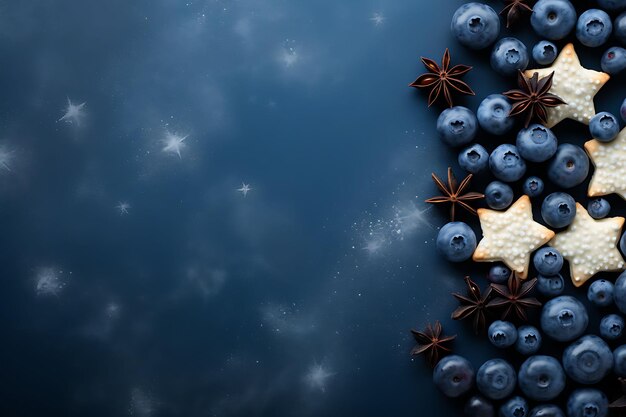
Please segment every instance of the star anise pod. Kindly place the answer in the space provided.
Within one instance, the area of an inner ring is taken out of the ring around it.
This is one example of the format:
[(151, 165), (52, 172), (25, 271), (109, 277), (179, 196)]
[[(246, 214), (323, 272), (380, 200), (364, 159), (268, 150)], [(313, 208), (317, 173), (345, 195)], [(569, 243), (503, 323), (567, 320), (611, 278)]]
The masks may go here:
[(456, 65), (450, 69), (450, 51), (446, 48), (442, 61), (441, 66), (429, 58), (421, 57), (421, 60), (428, 71), (427, 73), (421, 75), (408, 86), (419, 88), (427, 88), (431, 90), (428, 99), (429, 108), (439, 97), (442, 93), (449, 107), (453, 107), (453, 103), (451, 94), (452, 90), (467, 95), (476, 95), (468, 84), (460, 80), (461, 77), (473, 68), (471, 66), (463, 65)]
[(626, 416), (626, 378), (618, 378), (618, 381), (620, 384), (623, 395), (616, 400), (610, 403), (609, 406), (610, 409), (616, 411), (617, 415), (622, 416)]
[(520, 88), (502, 93), (514, 103), (509, 115), (512, 116), (522, 114), (526, 114), (525, 123), (525, 127), (528, 127), (532, 119), (536, 118), (543, 124), (547, 124), (547, 107), (555, 107), (562, 104), (566, 104), (561, 98), (549, 92), (552, 86), (554, 72), (540, 80), (536, 71), (531, 78), (526, 78), (520, 70), (518, 73), (518, 84)]
[(476, 210), (468, 204), (467, 205), (466, 201), (484, 198), (484, 194), (473, 192), (462, 193), (468, 188), (473, 175), (471, 174), (464, 178), (459, 185), (450, 167), (448, 169), (447, 185), (434, 173), (431, 174), (432, 179), (443, 194), (443, 196), (438, 196), (427, 199), (425, 202), (430, 203), (450, 203), (451, 205), (450, 213), (451, 221), (454, 221), (455, 217), (455, 207), (457, 204), (476, 216)]
[(541, 307), (542, 304), (535, 298), (528, 296), (537, 283), (537, 277), (523, 282), (513, 271), (508, 280), (507, 285), (497, 284), (491, 284), (491, 288), (497, 293), (496, 297), (488, 303), (488, 307), (504, 308), (502, 316), (503, 320), (514, 314), (522, 321), (527, 321), (526, 308), (532, 308)]
[(528, 3), (532, 2), (532, 0), (503, 0), (506, 5), (500, 13), (501, 15), (506, 14), (507, 18), (506, 27), (508, 28), (512, 26), (519, 18), (522, 12), (532, 12), (532, 8)]
[(428, 359), (432, 367), (436, 365), (440, 357), (452, 351), (446, 345), (454, 339), (456, 338), (456, 335), (450, 336), (442, 336), (442, 327), (440, 322), (437, 320), (433, 326), (429, 323), (423, 332), (415, 330), (410, 330), (418, 344), (411, 350), (411, 355), (418, 355), (424, 353)]
[(452, 294), (461, 304), (452, 314), (452, 319), (459, 320), (468, 318), (472, 318), (474, 330), (476, 334), (482, 333), (485, 329), (486, 325), (486, 317), (489, 308), (488, 303), (489, 299), (491, 298), (492, 288), (488, 287), (484, 295), (481, 294), (481, 291), (477, 284), (468, 277), (465, 277), (465, 283), (467, 284), (468, 288), (467, 296), (457, 293)]

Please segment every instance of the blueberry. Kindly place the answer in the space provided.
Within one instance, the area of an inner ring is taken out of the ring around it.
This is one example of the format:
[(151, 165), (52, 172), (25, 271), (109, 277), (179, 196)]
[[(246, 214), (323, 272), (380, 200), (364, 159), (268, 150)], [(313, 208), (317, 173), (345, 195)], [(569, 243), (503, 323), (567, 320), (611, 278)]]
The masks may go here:
[(616, 117), (607, 112), (599, 112), (590, 120), (589, 127), (591, 134), (594, 138), (602, 142), (609, 142), (615, 139), (619, 133), (620, 127)]
[(466, 403), (464, 409), (464, 416), (469, 417), (495, 417), (495, 410), (493, 404), (488, 400), (481, 396), (472, 396)]
[(512, 128), (514, 121), (513, 117), (508, 117), (512, 107), (506, 98), (506, 97), (500, 94), (493, 94), (486, 97), (479, 106), (477, 112), (477, 118), (480, 125), (485, 131), (495, 135), (501, 135), (507, 132)]
[(462, 222), (450, 222), (443, 226), (438, 233), (436, 244), (438, 249), (444, 256), (448, 260), (452, 262), (461, 262), (470, 258), (476, 248), (476, 236), (472, 229), (466, 224)]
[(588, 300), (597, 306), (602, 307), (607, 307), (613, 303), (614, 293), (614, 285), (609, 281), (602, 279), (594, 281), (588, 288), (587, 296)]
[(525, 399), (521, 397), (517, 396), (510, 399), (501, 406), (499, 410), (499, 417), (515, 417), (526, 416), (528, 413), (528, 405)]
[(612, 75), (616, 75), (623, 71), (626, 67), (626, 49), (619, 47), (610, 47), (603, 55), (601, 61), (601, 67), (603, 71)]
[(561, 144), (558, 147), (555, 155), (548, 168), (548, 176), (551, 181), (557, 185), (564, 188), (571, 188), (582, 183), (585, 179), (589, 171), (589, 160), (585, 151), (576, 145), (568, 144)]
[(572, 30), (576, 23), (576, 12), (574, 7), (570, 1), (566, 0), (540, 0), (533, 6), (533, 12), (531, 16), (531, 24), (536, 33), (550, 40), (559, 40), (565, 38)]
[(458, 160), (459, 165), (468, 172), (473, 174), (477, 174), (487, 169), (489, 160), (489, 154), (483, 146), (479, 144), (472, 144), (459, 153)]
[[(622, 272), (619, 276), (615, 282), (613, 295), (614, 301), (617, 307), (622, 313), (626, 314), (626, 272)], [(623, 240), (626, 233), (622, 236), (622, 240)]]
[(489, 158), (489, 163), (490, 169), (495, 177), (500, 180), (506, 182), (513, 182), (519, 180), (526, 173), (526, 165), (515, 146), (510, 144), (501, 144), (491, 154)]
[(531, 176), (526, 179), (523, 184), (523, 192), (530, 197), (533, 198), (541, 195), (544, 189), (544, 182), (540, 178), (535, 176)]
[(589, 9), (580, 15), (576, 27), (576, 36), (583, 45), (590, 47), (596, 47), (600, 46), (606, 42), (612, 31), (612, 24), (610, 16), (602, 10), (596, 9)]
[(497, 210), (501, 210), (507, 208), (512, 203), (514, 196), (512, 188), (508, 185), (502, 182), (498, 181), (494, 181), (488, 184), (484, 192), (485, 196), (485, 200), (488, 206), (493, 209)]
[(619, 248), (622, 253), (622, 254), (626, 254), (626, 231), (621, 237), (619, 243)]
[(528, 417), (565, 417), (565, 415), (561, 409), (558, 406), (550, 404), (542, 404), (532, 409)]
[(624, 319), (620, 316), (616, 314), (610, 314), (605, 316), (601, 319), (600, 326), (600, 334), (604, 339), (609, 340), (614, 340), (619, 338), (622, 334), (624, 327)]
[(615, 20), (614, 25), (614, 35), (622, 44), (626, 44), (626, 11), (618, 16)]
[(468, 360), (458, 355), (451, 355), (445, 357), (438, 362), (433, 372), (433, 382), (446, 396), (455, 398), (462, 395), (469, 391), (473, 386), (474, 372), (472, 365)]
[(613, 353), (614, 361), (614, 366), (613, 370), (616, 375), (622, 377), (626, 377), (626, 345), (621, 345), (615, 349)]
[(554, 399), (562, 392), (565, 387), (566, 378), (562, 367), (558, 360), (550, 356), (539, 355), (529, 357), (520, 367), (518, 378), (519, 386), (523, 393), (531, 399), (539, 401), (546, 401)]
[(554, 62), (556, 58), (558, 49), (554, 43), (547, 41), (543, 40), (534, 45), (532, 50), (532, 54), (533, 58), (538, 64), (543, 65), (548, 65)]
[(487, 47), (493, 43), (499, 35), (500, 29), (500, 21), (496, 12), (489, 6), (481, 3), (471, 2), (460, 6), (455, 12), (452, 19), (451, 26), (452, 33), (461, 44), (472, 49), (482, 49)]
[(567, 417), (606, 417), (608, 413), (608, 399), (604, 393), (596, 389), (586, 388), (573, 391), (567, 402)]
[(446, 144), (450, 146), (458, 146), (466, 144), (472, 141), (475, 137), (477, 130), (477, 121), (476, 117), (472, 111), (465, 107), (460, 106), (456, 106), (444, 110), (437, 119), (437, 131), (441, 140)]
[(622, 9), (626, 8), (626, 0), (598, 0), (598, 3), (602, 9), (607, 10), (613, 11)]
[(479, 369), (476, 376), (476, 384), (479, 391), (488, 398), (495, 400), (499, 400), (507, 397), (512, 393), (515, 388), (516, 382), (516, 374), (513, 368), (509, 363), (502, 359), (492, 359), (484, 363)]
[(559, 251), (554, 248), (545, 246), (535, 252), (533, 259), (533, 263), (539, 274), (547, 276), (555, 275), (559, 273), (563, 265), (563, 258)]
[(531, 162), (544, 162), (551, 158), (557, 151), (557, 138), (550, 129), (538, 124), (532, 124), (527, 128), (521, 129), (517, 135), (516, 144), (518, 151), (523, 158)]
[(516, 342), (518, 335), (517, 331), (515, 327), (512, 323), (498, 320), (489, 325), (488, 332), (489, 339), (493, 345), (499, 348), (504, 348), (512, 346)]
[(595, 198), (590, 200), (587, 207), (587, 210), (590, 216), (596, 219), (600, 219), (605, 217), (609, 214), (611, 207), (609, 202), (603, 198)]
[(538, 275), (537, 288), (538, 292), (547, 297), (554, 297), (559, 295), (563, 292), (565, 285), (563, 277), (559, 274), (551, 276), (546, 276)]
[(626, 122), (626, 100), (625, 98), (620, 107), (620, 115), (622, 119), (622, 120)]
[(549, 225), (555, 228), (562, 228), (568, 226), (574, 219), (576, 212), (575, 200), (569, 194), (562, 192), (556, 192), (547, 196), (542, 203), (541, 214), (544, 221)]
[(495, 45), (492, 51), (490, 60), (491, 66), (495, 71), (503, 75), (508, 76), (514, 75), (527, 68), (529, 61), (529, 56), (526, 46), (516, 38), (508, 37), (499, 40)]
[(574, 342), (565, 349), (563, 355), (563, 366), (567, 375), (576, 382), (583, 384), (594, 384), (599, 382), (613, 369), (613, 355), (606, 342), (599, 337), (594, 335), (586, 335)]
[(490, 282), (500, 284), (507, 282), (508, 279), (511, 274), (511, 270), (503, 264), (500, 263), (493, 265), (490, 269), (487, 277)]
[(560, 296), (549, 301), (543, 306), (540, 323), (542, 331), (551, 338), (558, 341), (563, 342), (571, 341), (582, 335), (588, 324), (588, 314), (586, 309), (582, 303), (575, 298), (570, 296)]
[(518, 327), (518, 335), (517, 340), (515, 346), (517, 351), (521, 354), (525, 355), (529, 355), (533, 354), (537, 352), (541, 346), (542, 338), (540, 333), (538, 329), (533, 326), (527, 325)]

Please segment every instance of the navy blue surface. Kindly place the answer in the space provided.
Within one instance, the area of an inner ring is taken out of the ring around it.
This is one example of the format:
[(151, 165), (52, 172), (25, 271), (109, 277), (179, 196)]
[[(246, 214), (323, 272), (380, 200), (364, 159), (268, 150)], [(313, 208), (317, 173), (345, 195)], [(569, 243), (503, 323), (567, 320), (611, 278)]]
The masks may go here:
[[(430, 383), (430, 369), (420, 357), (412, 361), (408, 354), (414, 342), (407, 330), (440, 318), (447, 331), (460, 334), (455, 349), (478, 364), (495, 353), (463, 323), (452, 323), (448, 316), (457, 304), (448, 293), (462, 289), (462, 277), (472, 271), (482, 285), (486, 266), (451, 266), (435, 254), (434, 239), (448, 212), (422, 203), (436, 191), (429, 178), (432, 170), (444, 176), (447, 165), (456, 166), (456, 153), (437, 141), (434, 127), (439, 108), (426, 109), (425, 96), (406, 87), (423, 69), (420, 54), (438, 60), (448, 46), (454, 61), (476, 66), (466, 78), (478, 95), (460, 102), (474, 108), (486, 95), (512, 88), (513, 82), (492, 74), (484, 53), (474, 54), (450, 40), (449, 19), (460, 2), (393, 1), (173, 0), (2, 1), (0, 5), (0, 144), (10, 155), (0, 173), (1, 278), (0, 317), (4, 337), (0, 347), (0, 414), (10, 416), (353, 416), (458, 415), (458, 405), (443, 398)], [(600, 109), (617, 112), (620, 92), (606, 88), (597, 96)], [(75, 104), (86, 103), (80, 125), (62, 120), (68, 98)], [(168, 132), (186, 137), (180, 156), (162, 150)], [(577, 144), (588, 138), (578, 125), (567, 123), (560, 132)], [(587, 66), (599, 68), (599, 52), (584, 58)], [(491, 150), (497, 142), (482, 135), (481, 140)], [(252, 188), (245, 197), (238, 189), (244, 182)], [(119, 202), (129, 203), (128, 213), (120, 213)], [(52, 275), (52, 288), (41, 286)]]

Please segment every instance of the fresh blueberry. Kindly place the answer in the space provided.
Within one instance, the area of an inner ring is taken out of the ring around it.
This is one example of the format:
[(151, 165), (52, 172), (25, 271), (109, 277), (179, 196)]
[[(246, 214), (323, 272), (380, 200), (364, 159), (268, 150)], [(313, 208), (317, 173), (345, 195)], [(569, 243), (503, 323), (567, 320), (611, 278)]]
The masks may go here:
[(588, 300), (597, 306), (602, 307), (607, 307), (613, 303), (614, 295), (614, 285), (609, 281), (602, 279), (594, 281), (588, 288), (587, 296)]
[(471, 2), (460, 6), (455, 12), (452, 19), (451, 26), (452, 33), (461, 44), (472, 49), (482, 49), (487, 47), (495, 41), (500, 32), (500, 23), (499, 16), (490, 6), (475, 2)]
[(583, 304), (575, 298), (570, 296), (560, 296), (550, 300), (543, 306), (540, 323), (542, 331), (551, 338), (558, 341), (563, 342), (571, 341), (582, 335), (587, 327), (589, 318), (587, 311)]
[(567, 402), (567, 417), (606, 417), (608, 413), (608, 399), (604, 393), (596, 389), (586, 388), (573, 391)]
[(526, 173), (526, 165), (515, 146), (510, 144), (500, 144), (491, 154), (489, 160), (490, 169), (494, 176), (498, 179), (505, 182), (513, 182), (519, 180)]
[(580, 15), (576, 27), (576, 36), (583, 45), (590, 47), (596, 47), (600, 46), (606, 42), (612, 31), (612, 24), (610, 16), (602, 10), (596, 9), (589, 9)]
[(529, 61), (529, 56), (526, 46), (516, 38), (508, 37), (499, 40), (495, 45), (492, 51), (490, 60), (491, 66), (495, 71), (503, 75), (508, 76), (514, 75), (527, 68)]
[(531, 399), (539, 401), (546, 401), (554, 399), (562, 392), (565, 387), (566, 378), (562, 367), (558, 360), (550, 356), (539, 355), (529, 357), (521, 366), (519, 371), (518, 380), (519, 386), (523, 393)]
[(493, 404), (488, 400), (481, 396), (476, 395), (470, 398), (466, 403), (464, 409), (464, 417), (495, 417), (495, 410)]
[(612, 75), (616, 75), (623, 71), (626, 67), (626, 49), (619, 47), (610, 47), (603, 55), (601, 61), (601, 67), (603, 71)]
[(610, 204), (606, 199), (598, 197), (593, 199), (588, 202), (587, 210), (590, 216), (596, 219), (600, 219), (606, 217), (609, 213), (611, 208)]
[(614, 25), (614, 34), (619, 41), (623, 44), (626, 44), (626, 11), (618, 16), (615, 20)]
[(622, 9), (626, 8), (626, 0), (598, 0), (598, 3), (602, 9), (607, 10), (613, 11)]
[(543, 65), (548, 65), (552, 63), (556, 58), (558, 49), (554, 43), (547, 41), (543, 40), (534, 45), (532, 50), (532, 54), (533, 58), (538, 64)]
[(477, 130), (477, 121), (476, 117), (472, 111), (465, 107), (460, 106), (456, 106), (444, 110), (437, 119), (437, 131), (441, 140), (446, 144), (450, 146), (458, 146), (466, 144), (472, 141), (475, 137)]
[(485, 200), (488, 206), (493, 209), (497, 210), (501, 210), (507, 208), (512, 203), (514, 196), (512, 188), (508, 185), (502, 182), (498, 181), (492, 181), (486, 188), (484, 192), (485, 196)]
[(559, 295), (563, 292), (565, 285), (563, 277), (559, 274), (551, 276), (546, 276), (538, 275), (537, 287), (537, 291), (541, 294), (546, 297), (554, 297)]
[(605, 316), (601, 319), (600, 326), (600, 334), (604, 339), (609, 340), (614, 340), (619, 338), (622, 334), (624, 327), (624, 319), (620, 316), (616, 314), (610, 314)]
[(499, 417), (514, 417), (527, 416), (529, 407), (525, 399), (521, 397), (517, 396), (510, 399), (502, 405), (499, 409)]
[(488, 398), (495, 400), (499, 400), (507, 397), (512, 393), (515, 388), (516, 382), (516, 374), (512, 366), (506, 361), (502, 359), (492, 359), (484, 363), (479, 369), (476, 376), (476, 384), (479, 391)]
[(625, 98), (620, 107), (620, 115), (622, 119), (622, 120), (626, 122), (626, 100)]
[(513, 117), (508, 117), (512, 107), (506, 98), (506, 97), (500, 94), (493, 94), (486, 97), (479, 106), (477, 112), (477, 118), (480, 125), (485, 131), (495, 135), (501, 135), (507, 132), (512, 128), (514, 121)]
[(531, 16), (531, 24), (536, 33), (550, 40), (559, 40), (565, 38), (572, 30), (576, 24), (576, 12), (574, 7), (570, 1), (566, 0), (540, 0), (533, 6), (533, 12)]
[(569, 194), (562, 192), (556, 192), (548, 195), (544, 200), (541, 207), (541, 214), (544, 221), (549, 225), (555, 228), (562, 228), (568, 226), (574, 219), (576, 212), (575, 200)]
[(533, 354), (537, 352), (541, 346), (542, 338), (540, 333), (538, 329), (533, 326), (525, 325), (518, 328), (518, 335), (517, 340), (515, 346), (517, 351), (521, 354), (525, 355), (529, 355)]
[(550, 404), (543, 404), (537, 406), (530, 411), (529, 417), (565, 417), (565, 415), (561, 409), (558, 406)]
[[(622, 313), (626, 314), (626, 272), (622, 272), (619, 276), (615, 282), (614, 287), (613, 296), (615, 304)], [(626, 233), (622, 237), (623, 241)], [(620, 245), (621, 247), (621, 240)]]
[(576, 145), (568, 144), (562, 144), (558, 146), (556, 153), (549, 166), (548, 171), (548, 178), (555, 184), (564, 188), (571, 188), (582, 183), (585, 179), (589, 171), (589, 160), (585, 151)]
[(497, 263), (490, 268), (488, 275), (488, 280), (493, 283), (501, 284), (507, 282), (507, 281), (511, 274), (511, 270), (503, 264)]
[(547, 276), (555, 275), (559, 273), (563, 265), (563, 258), (559, 251), (554, 248), (546, 246), (541, 248), (535, 252), (533, 259), (533, 263), (539, 274)]
[(498, 320), (489, 325), (488, 332), (489, 339), (493, 345), (499, 348), (504, 348), (512, 346), (516, 342), (518, 335), (517, 331), (515, 327), (512, 323)]
[(489, 160), (489, 154), (483, 146), (479, 144), (472, 144), (459, 153), (458, 160), (459, 165), (468, 172), (473, 174), (477, 174), (487, 169)]
[(551, 158), (557, 151), (557, 138), (550, 129), (538, 124), (532, 124), (527, 128), (521, 129), (517, 135), (516, 144), (518, 151), (523, 158), (531, 162), (544, 162)]
[(626, 377), (626, 345), (621, 345), (615, 349), (613, 353), (614, 361), (614, 366), (613, 370), (616, 375), (622, 377)]
[(541, 195), (544, 189), (544, 182), (540, 178), (535, 176), (531, 176), (526, 179), (523, 184), (523, 192), (530, 197), (533, 198)]
[(448, 260), (452, 262), (461, 262), (470, 258), (476, 248), (476, 237), (474, 232), (466, 223), (460, 222), (450, 222), (443, 226), (438, 233), (436, 244), (438, 249), (444, 256)]
[(583, 384), (594, 384), (599, 382), (613, 369), (613, 356), (612, 352), (604, 340), (597, 336), (593, 335), (586, 335), (574, 342), (565, 349), (563, 355), (563, 366), (567, 375), (576, 382)]
[(599, 112), (590, 120), (589, 127), (591, 134), (594, 138), (602, 142), (609, 142), (615, 139), (619, 133), (620, 127), (616, 117), (607, 112)]
[(473, 386), (474, 372), (472, 365), (468, 360), (458, 355), (451, 355), (445, 357), (438, 362), (433, 372), (433, 382), (446, 396), (455, 398), (462, 395), (469, 391)]

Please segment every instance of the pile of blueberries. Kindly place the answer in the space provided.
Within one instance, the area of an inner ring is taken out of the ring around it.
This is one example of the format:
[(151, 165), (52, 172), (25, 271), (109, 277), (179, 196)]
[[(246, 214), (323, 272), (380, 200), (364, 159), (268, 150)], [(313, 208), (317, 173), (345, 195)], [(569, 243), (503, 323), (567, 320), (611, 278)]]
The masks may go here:
[[(626, 345), (617, 346), (624, 332), (624, 319), (610, 309), (626, 314), (626, 271), (614, 283), (599, 278), (587, 288), (587, 299), (602, 317), (599, 326), (590, 326), (590, 316), (584, 304), (573, 296), (565, 295), (566, 281), (561, 274), (564, 260), (555, 248), (545, 247), (534, 253), (533, 264), (538, 274), (536, 290), (546, 299), (537, 327), (524, 322), (520, 325), (500, 320), (491, 323), (487, 332), (488, 339), (496, 348), (514, 349), (525, 358), (518, 370), (506, 359), (490, 359), (476, 370), (468, 360), (458, 355), (446, 356), (436, 364), (433, 375), (433, 382), (445, 395), (454, 398), (469, 396), (463, 412), (470, 417), (494, 417), (497, 413), (501, 417), (603, 417), (609, 414), (609, 400), (598, 384), (610, 375), (626, 378)], [(453, 147), (467, 146), (458, 154), (458, 164), (470, 174), (491, 173), (496, 180), (489, 183), (484, 192), (487, 206), (495, 210), (504, 210), (513, 203), (514, 191), (510, 184), (522, 181), (522, 191), (533, 199), (544, 193), (544, 181), (536, 176), (526, 176), (527, 164), (545, 163), (548, 180), (560, 189), (570, 189), (583, 183), (589, 175), (590, 162), (582, 147), (565, 143), (559, 144), (552, 130), (540, 124), (532, 124), (517, 133), (515, 144), (500, 144), (489, 154), (483, 145), (472, 143), (479, 129), (497, 136), (509, 134), (517, 123), (509, 116), (512, 106), (504, 95), (494, 94), (483, 99), (475, 113), (466, 107), (456, 106), (443, 111), (437, 121), (437, 132), (442, 142)], [(530, 22), (535, 32), (544, 39), (532, 48), (532, 59), (539, 65), (550, 65), (559, 53), (555, 42), (565, 39), (573, 32), (579, 43), (586, 47), (599, 47), (612, 38), (626, 45), (626, 11), (612, 19), (608, 13), (617, 14), (626, 8), (626, 0), (597, 0), (599, 8), (588, 10), (578, 16), (574, 5), (568, 0), (538, 0), (533, 6)], [(525, 45), (518, 39), (506, 37), (496, 42), (500, 34), (500, 18), (489, 5), (472, 2), (462, 5), (453, 15), (451, 29), (457, 40), (470, 49), (483, 49), (493, 45), (490, 62), (494, 71), (511, 78), (528, 67), (531, 58)], [(476, 235), (466, 222), (449, 222), (439, 230), (436, 247), (448, 261), (461, 262), (470, 258), (476, 247)], [(575, 199), (570, 195), (559, 190), (546, 196), (541, 203), (541, 217), (553, 230), (569, 226), (576, 215)], [(620, 130), (620, 120), (609, 112), (599, 112), (589, 123), (591, 137), (604, 142), (614, 141)], [(603, 55), (600, 64), (604, 72), (614, 75), (626, 70), (626, 49), (612, 46)], [(597, 219), (606, 217), (612, 208), (605, 198), (593, 198), (587, 208), (590, 215)], [(486, 276), (491, 283), (503, 284), (510, 278), (511, 270), (502, 264), (495, 264)], [(563, 352), (555, 355), (541, 354), (540, 350), (555, 348)], [(562, 408), (550, 403), (560, 399), (563, 394), (568, 396)], [(626, 122), (626, 98), (620, 109), (621, 118)], [(622, 253), (626, 253), (626, 233), (619, 242)], [(516, 386), (523, 396), (515, 395)]]

